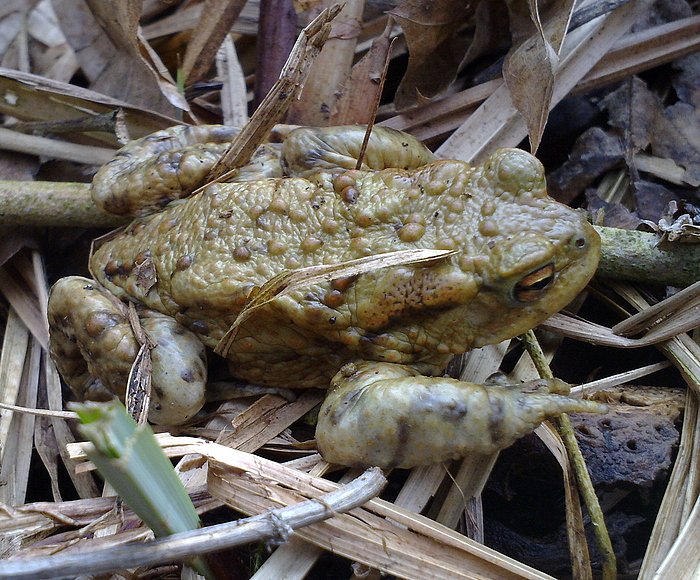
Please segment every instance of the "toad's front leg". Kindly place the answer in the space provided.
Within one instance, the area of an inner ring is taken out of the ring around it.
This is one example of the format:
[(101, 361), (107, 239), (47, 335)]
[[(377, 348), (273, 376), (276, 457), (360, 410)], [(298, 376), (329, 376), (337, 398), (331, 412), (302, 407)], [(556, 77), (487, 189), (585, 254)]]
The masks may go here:
[(606, 407), (598, 403), (567, 397), (568, 385), (558, 380), (543, 380), (506, 387), (487, 387), (443, 377), (425, 377), (407, 366), (377, 362), (361, 362), (347, 365), (333, 378), (332, 387), (321, 408), (316, 434), (318, 449), (327, 461), (351, 466), (410, 467), (435, 463), (464, 456), (469, 453), (492, 453), (509, 446), (519, 438), (535, 429), (543, 420), (569, 412), (604, 412)]

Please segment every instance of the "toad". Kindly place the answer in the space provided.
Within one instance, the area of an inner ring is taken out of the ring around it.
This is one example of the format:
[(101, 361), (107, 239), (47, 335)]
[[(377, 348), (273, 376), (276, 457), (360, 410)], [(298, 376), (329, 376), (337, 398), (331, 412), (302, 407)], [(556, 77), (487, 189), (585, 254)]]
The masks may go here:
[(600, 404), (569, 398), (567, 385), (555, 380), (513, 385), (478, 385), (440, 376), (452, 355), (507, 339), (527, 331), (570, 302), (594, 274), (599, 254), (599, 237), (581, 214), (547, 197), (543, 167), (532, 155), (517, 149), (498, 150), (479, 168), (454, 160), (439, 160), (412, 136), (374, 127), (360, 169), (355, 169), (365, 131), (363, 127), (301, 128), (291, 131), (281, 144), (265, 144), (231, 182), (211, 184), (190, 195), (224, 151), (235, 130), (222, 126), (170, 128), (129, 144), (98, 172), (93, 183), (93, 199), (110, 214), (141, 216), (95, 251), (90, 261), (94, 280), (76, 277), (61, 279), (52, 289), (49, 306), (52, 354), (63, 377), (80, 398), (124, 397), (128, 373), (139, 349), (122, 303), (135, 303), (145, 329), (155, 340), (150, 420), (167, 424), (185, 422), (201, 409), (206, 397), (205, 345), (214, 349), (226, 335), (240, 312), (273, 276), (314, 266), (340, 264), (403, 250), (433, 250), (432, 259), (404, 260), (341, 276), (331, 274), (271, 298), (239, 324), (226, 354), (234, 377), (262, 387), (330, 388), (320, 411), (316, 434), (319, 451), (329, 461), (348, 465), (411, 466), (433, 463), (475, 452), (489, 453), (505, 447), (549, 417), (566, 412), (602, 412)]

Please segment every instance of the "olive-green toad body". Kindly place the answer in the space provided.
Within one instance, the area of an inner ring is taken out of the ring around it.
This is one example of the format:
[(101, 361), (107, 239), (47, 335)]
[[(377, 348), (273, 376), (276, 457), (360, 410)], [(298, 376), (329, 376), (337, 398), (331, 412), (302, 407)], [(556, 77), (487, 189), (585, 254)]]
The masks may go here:
[[(276, 274), (315, 265), (334, 264), (397, 250), (426, 249), (451, 250), (451, 254), (434, 262), (393, 266), (303, 287), (276, 298), (258, 310), (241, 325), (227, 356), (235, 376), (259, 385), (327, 388), (340, 368), (348, 362), (369, 361), (392, 365), (405, 365), (423, 374), (436, 375), (444, 369), (451, 355), (522, 334), (565, 306), (586, 284), (597, 267), (599, 238), (581, 214), (547, 197), (543, 168), (533, 156), (515, 149), (498, 150), (481, 168), (450, 160), (433, 160), (427, 149), (406, 160), (406, 149), (420, 147), (398, 132), (380, 134), (397, 149), (393, 154), (384, 142), (369, 153), (374, 156), (379, 149), (385, 157), (371, 168), (358, 170), (312, 164), (337, 159), (316, 146), (309, 155), (309, 138), (318, 139), (318, 129), (291, 133), (282, 149), (281, 170), (298, 175), (210, 185), (193, 197), (171, 203), (164, 211), (137, 219), (130, 227), (99, 247), (90, 264), (97, 281), (116, 296), (170, 316), (212, 348), (218, 344), (252, 294)], [(345, 127), (339, 136), (352, 135), (358, 133)], [(293, 171), (298, 157), (303, 169)]]

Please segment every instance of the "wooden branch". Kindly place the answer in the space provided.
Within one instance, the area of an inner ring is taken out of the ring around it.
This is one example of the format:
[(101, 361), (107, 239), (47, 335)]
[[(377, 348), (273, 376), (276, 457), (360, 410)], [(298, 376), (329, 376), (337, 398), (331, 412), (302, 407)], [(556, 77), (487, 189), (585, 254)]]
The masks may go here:
[(90, 146), (61, 141), (39, 136), (26, 134), (0, 127), (0, 148), (42, 156), (96, 165), (102, 165), (112, 158), (116, 150), (106, 148)]
[(90, 184), (64, 182), (18, 181), (0, 180), (0, 224), (5, 225), (54, 226), (75, 226), (115, 227), (128, 223), (128, 219), (112, 217), (102, 213), (90, 198)]
[(675, 243), (659, 246), (660, 237), (653, 233), (606, 227), (596, 227), (602, 242), (602, 255), (597, 274), (615, 279), (683, 287), (700, 280), (700, 244)]

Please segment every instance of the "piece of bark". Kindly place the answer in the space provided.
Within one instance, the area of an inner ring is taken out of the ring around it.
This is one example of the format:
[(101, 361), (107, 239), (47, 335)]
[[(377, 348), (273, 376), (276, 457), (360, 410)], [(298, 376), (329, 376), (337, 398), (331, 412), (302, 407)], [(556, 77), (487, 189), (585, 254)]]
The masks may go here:
[(576, 142), (567, 161), (560, 167), (548, 176), (548, 187), (550, 195), (562, 203), (569, 203), (598, 177), (619, 163), (624, 159), (624, 151), (619, 137), (606, 132), (598, 127), (593, 127), (583, 133)]

